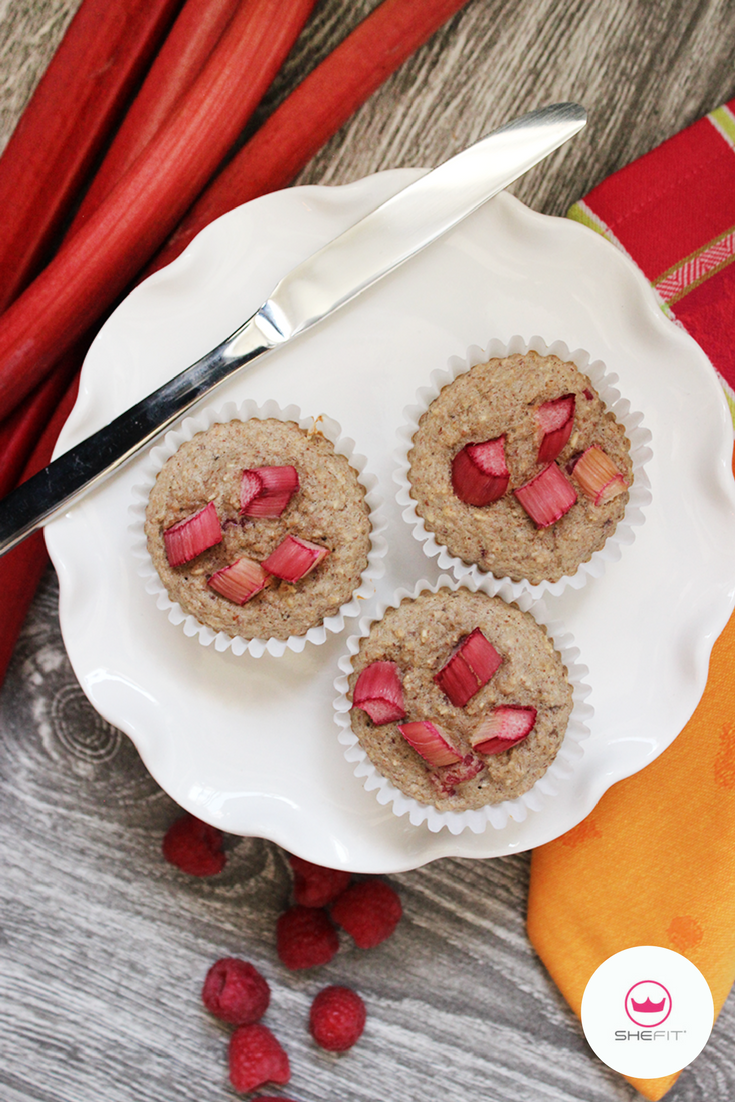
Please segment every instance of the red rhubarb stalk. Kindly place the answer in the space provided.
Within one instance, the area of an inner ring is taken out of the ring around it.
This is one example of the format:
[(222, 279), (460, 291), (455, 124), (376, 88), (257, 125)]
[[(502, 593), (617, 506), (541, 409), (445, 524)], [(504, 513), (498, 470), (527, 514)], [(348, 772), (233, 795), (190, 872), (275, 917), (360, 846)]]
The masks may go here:
[(488, 715), (483, 717), (470, 735), (470, 742), (476, 752), (485, 755), (495, 755), (503, 752), (527, 737), (536, 723), (537, 711), (533, 706), (501, 705), (494, 708)]
[(520, 504), (538, 528), (548, 527), (563, 517), (576, 502), (577, 495), (570, 483), (555, 464), (553, 462), (523, 486), (513, 491)]
[(126, 286), (170, 232), (219, 164), (277, 73), (316, 0), (248, 0), (238, 10), (193, 86), (111, 193), (0, 320), (0, 420), (45, 376), (58, 355), (88, 328)]
[[(83, 200), (67, 236), (86, 220), (117, 182), (173, 110), (182, 95), (199, 74), (240, 0), (188, 0), (165, 41)], [(86, 336), (80, 343), (80, 347), (65, 355), (47, 378), (0, 427), (0, 497), (9, 492), (17, 482), (38, 438), (72, 377), (79, 370), (92, 337)], [(78, 139), (72, 135), (75, 152)], [(3, 179), (0, 160), (0, 188)]]
[(353, 691), (353, 706), (364, 711), (376, 725), (381, 725), (404, 718), (405, 714), (403, 692), (399, 669), (395, 662), (380, 660), (371, 663), (360, 672)]
[(170, 567), (176, 567), (191, 561), (206, 550), (220, 543), (223, 538), (220, 522), (213, 502), (209, 502), (206, 506), (165, 530), (163, 535), (166, 554)]
[(542, 404), (536, 411), (536, 418), (539, 428), (540, 440), (537, 458), (539, 464), (547, 464), (552, 462), (558, 457), (570, 438), (573, 426), (575, 409), (575, 394), (567, 394), (561, 397)]
[(281, 465), (244, 470), (241, 482), (240, 505), (241, 514), (250, 517), (274, 517), (282, 515), (293, 495), (299, 488), (299, 477), (296, 468), (290, 465)]
[(239, 605), (243, 605), (263, 589), (269, 581), (269, 576), (259, 563), (244, 556), (231, 564), (214, 573), (208, 581), (209, 586), (226, 598)]
[(130, 94), (149, 63), (182, 0), (83, 0), (61, 43), (24, 112), (0, 160), (0, 310), (4, 310), (37, 272), (91, 165), (111, 133)]
[(461, 0), (383, 0), (287, 98), (233, 159), (198, 201), (149, 270), (155, 270), (171, 262), (209, 222), (248, 200), (286, 186), (319, 150), (384, 81), (400, 65), (468, 1)]
[(88, 346), (87, 341), (79, 348), (74, 348), (61, 360), (51, 375), (23, 402), (22, 406), (0, 425), (0, 497), (4, 496), (15, 487), (38, 441), (71, 381), (77, 372)]
[(457, 751), (446, 731), (440, 726), (430, 721), (416, 721), (405, 724), (398, 724), (398, 728), (404, 738), (413, 749), (425, 760), (431, 764), (439, 766), (445, 766), (455, 764), (462, 761), (463, 755)]
[(89, 218), (168, 119), (200, 73), (230, 22), (241, 0), (187, 0), (155, 59), (136, 97), (128, 111), (90, 186), (70, 227), (71, 234)]
[[(0, 605), (0, 685), (3, 680), (19, 633), (39, 582), (49, 561), (42, 532), (37, 532), (0, 559), (0, 591), (3, 595)], [(23, 481), (49, 463), (57, 438), (76, 400), (77, 384), (76, 378), (66, 392), (56, 411), (39, 440), (27, 464), (22, 477)]]
[(602, 505), (628, 490), (628, 483), (604, 450), (597, 445), (593, 445), (586, 450), (574, 465), (572, 474), (587, 497), (591, 499), (595, 505)]
[(502, 663), (502, 657), (484, 635), (480, 629), (476, 628), (464, 638), (456, 649), (433, 679), (456, 707), (464, 707), (468, 702), (490, 679)]
[(329, 549), (315, 543), (293, 535), (288, 535), (262, 563), (265, 570), (288, 583), (293, 584), (307, 576), (329, 553)]
[(497, 438), (479, 443), (471, 443), (462, 448), (455, 456), (452, 462), (451, 475), (453, 489), (459, 498), (465, 503), (480, 507), (485, 506), (501, 498), (505, 493), (509, 484), (510, 474), (506, 464), (504, 447), (505, 434)]

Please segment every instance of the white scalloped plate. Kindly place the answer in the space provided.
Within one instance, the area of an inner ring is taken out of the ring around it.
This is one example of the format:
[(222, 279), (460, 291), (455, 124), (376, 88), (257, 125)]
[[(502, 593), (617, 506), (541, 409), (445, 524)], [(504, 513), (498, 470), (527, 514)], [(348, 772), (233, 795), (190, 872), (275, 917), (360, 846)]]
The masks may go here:
[[(522, 333), (586, 349), (619, 376), (619, 390), (644, 414), (654, 454), (647, 466), (653, 498), (635, 540), (599, 579), (547, 601), (551, 616), (567, 624), (588, 668), (594, 716), (582, 767), (550, 806), (504, 828), (454, 836), (407, 823), (366, 793), (343, 757), (332, 712), (337, 660), (356, 622), (325, 644), (275, 658), (217, 652), (187, 638), (163, 617), (136, 572), (128, 530), (132, 488), (140, 478), (138, 459), (46, 528), (49, 548), (60, 578), (62, 631), (75, 672), (95, 708), (132, 738), (154, 777), (182, 806), (231, 833), (264, 836), (317, 863), (367, 872), (399, 871), (448, 855), (488, 857), (521, 851), (550, 840), (581, 821), (611, 784), (641, 769), (670, 744), (692, 713), (704, 689), (710, 650), (735, 604), (735, 491), (730, 471), (732, 432), (727, 407), (710, 363), (687, 334), (664, 318), (647, 283), (630, 262), (599, 236), (571, 221), (540, 216), (502, 193), (452, 232), (312, 331), (221, 388), (212, 401), (274, 400), (335, 417), (378, 477), (389, 524), (387, 569), (375, 596), (381, 600), (434, 570), (402, 520), (392, 484), (395, 436), (404, 409), (428, 375), (472, 344)], [(138, 287), (108, 320), (87, 357), (78, 401), (61, 437), (59, 452), (77, 442), (209, 349), (250, 315), (287, 270), (421, 172), (396, 169), (341, 188), (304, 187), (271, 194), (233, 211), (207, 228), (176, 262)]]

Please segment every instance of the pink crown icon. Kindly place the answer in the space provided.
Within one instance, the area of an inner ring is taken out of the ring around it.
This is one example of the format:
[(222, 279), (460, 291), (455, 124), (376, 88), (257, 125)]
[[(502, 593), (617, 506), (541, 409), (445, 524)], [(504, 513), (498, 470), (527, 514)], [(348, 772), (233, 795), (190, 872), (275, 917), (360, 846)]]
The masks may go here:
[(636, 1012), (641, 1013), (658, 1013), (662, 1011), (665, 1005), (666, 999), (662, 999), (659, 1003), (655, 1003), (648, 997), (643, 1003), (639, 1003), (632, 999), (631, 1000), (632, 1009)]

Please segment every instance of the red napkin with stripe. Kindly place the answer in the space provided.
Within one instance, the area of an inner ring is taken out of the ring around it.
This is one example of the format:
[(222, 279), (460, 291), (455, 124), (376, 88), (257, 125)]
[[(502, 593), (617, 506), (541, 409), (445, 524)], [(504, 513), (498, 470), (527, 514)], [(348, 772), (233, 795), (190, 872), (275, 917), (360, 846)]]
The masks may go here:
[(569, 216), (600, 232), (636, 262), (661, 298), (665, 313), (682, 323), (708, 355), (719, 374), (732, 409), (735, 405), (735, 267), (731, 267), (735, 257), (735, 98), (603, 182), (568, 212)]
[[(713, 648), (706, 691), (690, 722), (667, 750), (643, 771), (614, 785), (582, 824), (533, 853), (528, 911), (528, 934), (559, 989), (578, 1015), (586, 983), (599, 964), (617, 952), (635, 945), (659, 945), (687, 956), (706, 977), (719, 1013), (735, 979), (735, 615)], [(695, 338), (713, 363), (735, 416), (735, 98), (602, 183), (569, 211), (569, 215), (600, 233), (632, 258), (655, 288), (664, 311)], [(629, 1079), (645, 1097), (657, 1101), (676, 1081), (676, 1074), (654, 1079)], [(651, 815), (651, 795), (655, 792), (655, 815)]]

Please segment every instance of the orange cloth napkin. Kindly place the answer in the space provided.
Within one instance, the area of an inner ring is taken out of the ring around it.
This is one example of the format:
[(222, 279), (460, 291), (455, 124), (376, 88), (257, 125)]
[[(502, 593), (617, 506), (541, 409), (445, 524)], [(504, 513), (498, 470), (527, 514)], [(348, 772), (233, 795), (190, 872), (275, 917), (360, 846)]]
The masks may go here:
[[(528, 909), (528, 930), (532, 943), (572, 1009), (579, 1015), (583, 993), (590, 976), (603, 961), (624, 948), (648, 944), (673, 949), (689, 958), (705, 974), (718, 1014), (735, 979), (735, 615), (713, 648), (706, 691), (693, 717), (672, 745), (645, 770), (613, 786), (583, 823), (533, 853)], [(606, 181), (569, 212), (628, 251), (651, 281), (665, 309), (692, 333), (712, 359), (732, 408), (735, 379), (735, 166), (735, 99)], [(629, 1079), (646, 1098), (659, 1100), (675, 1082), (679, 1073), (656, 1079)]]

